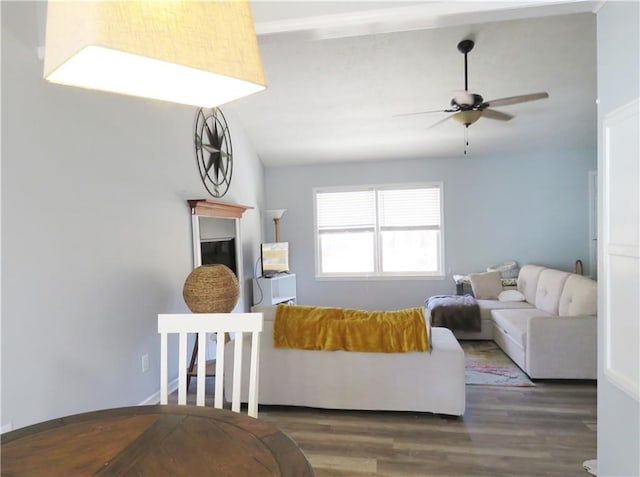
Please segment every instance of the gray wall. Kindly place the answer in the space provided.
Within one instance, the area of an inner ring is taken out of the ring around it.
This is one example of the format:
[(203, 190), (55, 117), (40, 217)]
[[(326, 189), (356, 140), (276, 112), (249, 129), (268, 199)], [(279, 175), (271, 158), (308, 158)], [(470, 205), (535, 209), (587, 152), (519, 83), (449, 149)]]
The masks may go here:
[[(638, 26), (640, 22), (640, 4), (636, 1), (609, 1), (597, 12), (598, 76), (599, 118), (600, 124), (605, 114), (640, 97), (640, 35)], [(606, 477), (615, 476), (640, 476), (640, 403), (634, 400), (609, 382), (603, 373), (603, 347), (604, 323), (600, 320), (599, 338), (598, 407), (598, 475)], [(598, 130), (602, 131), (601, 124)]]
[[(480, 157), (472, 156), (449, 159), (374, 162), (362, 164), (267, 168), (265, 173), (266, 207), (288, 209), (280, 222), (281, 240), (290, 242), (290, 265), (297, 275), (298, 301), (305, 304), (391, 309), (420, 305), (427, 296), (454, 292), (453, 274), (485, 270), (488, 266), (508, 260), (517, 260), (520, 264), (533, 263), (571, 270), (576, 259), (588, 262), (588, 171), (596, 169), (595, 137), (593, 149), (564, 151), (553, 154), (532, 153), (497, 157)], [(314, 276), (313, 187), (322, 186), (415, 182), (442, 181), (444, 185), (445, 270), (448, 276), (442, 280), (413, 279), (318, 281)], [(273, 238), (273, 226), (266, 229), (266, 238)]]
[[(157, 334), (157, 313), (187, 311), (182, 298), (182, 285), (192, 266), (190, 215), (185, 199), (206, 197), (194, 159), (192, 132), (196, 108), (53, 85), (42, 79), (43, 64), (36, 54), (42, 35), (37, 23), (45, 2), (2, 2), (2, 390), (1, 425), (15, 428), (48, 419), (85, 410), (138, 404), (159, 390), (159, 338)], [(235, 119), (227, 114), (234, 143), (235, 162), (234, 181), (225, 200), (261, 208), (263, 200), (263, 167)], [(258, 209), (248, 211), (242, 221), (244, 260), (248, 277), (259, 254), (262, 226)], [(141, 355), (150, 355), (150, 371), (141, 373)], [(250, 292), (242, 308), (248, 309)]]

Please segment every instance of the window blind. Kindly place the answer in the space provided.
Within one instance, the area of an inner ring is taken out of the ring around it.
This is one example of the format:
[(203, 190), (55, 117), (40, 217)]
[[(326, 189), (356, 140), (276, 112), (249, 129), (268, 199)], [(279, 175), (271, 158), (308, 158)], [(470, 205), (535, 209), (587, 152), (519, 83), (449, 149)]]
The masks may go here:
[(326, 230), (350, 228), (367, 228), (375, 226), (375, 195), (373, 190), (361, 190), (363, 191), (339, 192), (319, 192), (316, 196), (317, 218), (318, 230)]
[(440, 188), (415, 188), (411, 189), (381, 190), (378, 192), (379, 196), (379, 215), (381, 227), (440, 227)]

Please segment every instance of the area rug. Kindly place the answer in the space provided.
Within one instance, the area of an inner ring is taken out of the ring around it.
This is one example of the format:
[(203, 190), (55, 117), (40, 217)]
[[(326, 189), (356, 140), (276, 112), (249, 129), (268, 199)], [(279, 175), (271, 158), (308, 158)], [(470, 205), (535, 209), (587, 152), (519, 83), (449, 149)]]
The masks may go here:
[(461, 345), (465, 353), (465, 384), (474, 385), (515, 386), (536, 386), (521, 369), (492, 341), (462, 341)]

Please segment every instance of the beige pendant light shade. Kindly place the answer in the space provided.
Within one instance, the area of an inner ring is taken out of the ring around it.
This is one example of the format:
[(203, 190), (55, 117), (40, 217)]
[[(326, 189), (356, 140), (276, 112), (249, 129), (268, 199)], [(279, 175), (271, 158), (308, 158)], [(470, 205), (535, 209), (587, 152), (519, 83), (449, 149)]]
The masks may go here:
[(214, 107), (265, 89), (265, 81), (249, 3), (245, 0), (228, 1), (108, 1), (48, 2), (44, 74), (45, 79), (55, 83), (145, 97), (204, 107)]

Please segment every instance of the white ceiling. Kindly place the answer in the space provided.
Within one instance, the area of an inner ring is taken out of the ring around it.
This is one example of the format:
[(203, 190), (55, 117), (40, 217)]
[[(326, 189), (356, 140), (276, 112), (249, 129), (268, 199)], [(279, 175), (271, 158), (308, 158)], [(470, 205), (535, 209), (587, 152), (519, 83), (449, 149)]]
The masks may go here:
[(455, 91), (464, 89), (464, 56), (456, 50), (458, 41), (473, 38), (477, 45), (469, 54), (469, 90), (482, 95), (487, 100), (542, 91), (549, 92), (549, 99), (497, 108), (516, 117), (507, 123), (483, 118), (468, 128), (469, 157), (547, 149), (596, 147), (596, 51), (595, 18), (596, 2), (391, 2), (380, 1), (294, 2), (253, 1), (253, 10), (268, 90), (223, 106), (238, 116), (259, 156), (267, 166), (352, 161), (460, 156), (464, 148), (464, 126), (450, 120), (430, 130), (429, 126), (447, 115), (440, 113), (395, 117), (399, 114), (446, 108)]

